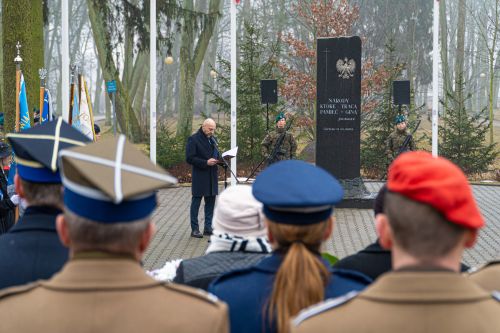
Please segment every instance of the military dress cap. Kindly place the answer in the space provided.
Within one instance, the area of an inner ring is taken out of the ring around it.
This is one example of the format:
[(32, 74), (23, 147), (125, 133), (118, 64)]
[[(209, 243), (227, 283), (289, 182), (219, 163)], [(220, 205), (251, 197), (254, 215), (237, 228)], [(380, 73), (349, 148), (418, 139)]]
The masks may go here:
[(286, 120), (285, 114), (282, 112), (281, 112), (276, 116), (275, 121), (276, 123), (280, 121), (281, 119), (285, 119)]
[(0, 141), (0, 158), (4, 158), (9, 156), (10, 154), (11, 156), (11, 150), (10, 146), (6, 143), (2, 141)]
[(484, 221), (474, 199), (471, 188), (466, 177), (459, 167), (442, 157), (434, 157), (429, 153), (421, 151), (403, 153), (389, 166), (387, 187), (390, 192), (397, 193), (415, 201), (429, 205), (439, 212), (448, 221), (466, 228), (477, 229), (484, 226)]
[(276, 223), (299, 225), (315, 224), (324, 221), (332, 214), (333, 206), (341, 201), (343, 196), (343, 190), (340, 184), (333, 176), (323, 169), (300, 160), (286, 160), (271, 165), (258, 175), (253, 185), (253, 194), (256, 199), (263, 203), (263, 211), (267, 218)]
[(395, 118), (395, 122), (396, 126), (398, 124), (406, 121), (406, 117), (403, 115), (397, 115)]
[(64, 202), (66, 207), (79, 216), (101, 223), (118, 223), (131, 222), (148, 217), (156, 207), (156, 190), (177, 183), (177, 179), (173, 177), (161, 168), (152, 163), (146, 156), (125, 139), (124, 134), (81, 147), (77, 147), (62, 151), (60, 155), (61, 172), (64, 188)]
[(75, 146), (82, 146), (89, 142), (88, 138), (80, 132), (69, 125), (60, 118), (57, 121), (47, 122), (39, 126), (33, 127), (18, 133), (8, 133), (7, 137), (16, 155), (17, 169), (19, 176), (24, 180), (37, 183), (61, 183), (61, 180), (58, 168), (58, 152), (64, 149)]

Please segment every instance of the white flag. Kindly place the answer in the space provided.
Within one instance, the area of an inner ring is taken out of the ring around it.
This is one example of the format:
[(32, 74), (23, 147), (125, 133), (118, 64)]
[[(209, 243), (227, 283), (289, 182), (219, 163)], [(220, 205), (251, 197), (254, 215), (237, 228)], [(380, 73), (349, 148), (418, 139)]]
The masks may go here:
[(80, 112), (79, 116), (80, 122), (80, 131), (85, 135), (91, 140), (94, 141), (93, 122), (92, 115), (87, 98), (87, 92), (86, 82), (83, 76), (82, 77), (81, 91), (80, 95), (81, 97), (80, 102), (80, 106), (79, 110)]

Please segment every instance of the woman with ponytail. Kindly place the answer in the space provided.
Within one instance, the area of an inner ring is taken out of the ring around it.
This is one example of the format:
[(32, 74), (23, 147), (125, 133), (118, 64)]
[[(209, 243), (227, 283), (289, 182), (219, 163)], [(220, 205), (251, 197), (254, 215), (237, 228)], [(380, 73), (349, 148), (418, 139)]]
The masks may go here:
[(300, 311), (327, 298), (338, 297), (351, 291), (363, 289), (370, 281), (365, 275), (354, 271), (344, 270), (333, 270), (320, 255), (321, 244), (330, 237), (334, 225), (333, 206), (341, 201), (343, 194), (342, 188), (336, 179), (322, 169), (301, 161), (292, 160), (276, 163), (269, 167), (258, 176), (253, 186), (253, 196), (263, 203), (263, 210), (268, 229), (268, 238), (273, 247), (273, 254), (252, 267), (234, 271), (226, 274), (214, 281), (209, 290), (229, 305), (231, 332), (268, 332), (287, 333), (289, 329), (289, 321)]

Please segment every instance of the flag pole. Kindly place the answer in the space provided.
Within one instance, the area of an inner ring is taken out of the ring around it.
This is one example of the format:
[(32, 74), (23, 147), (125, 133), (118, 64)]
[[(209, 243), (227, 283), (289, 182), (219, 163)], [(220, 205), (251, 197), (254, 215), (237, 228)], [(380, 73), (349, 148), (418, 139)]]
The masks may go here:
[(438, 70), (439, 66), (439, 4), (439, 0), (434, 0), (433, 19), (433, 60), (432, 83), (433, 96), (432, 99), (432, 155), (436, 157), (438, 154), (438, 104), (439, 82), (439, 74)]
[(75, 77), (76, 65), (70, 65), (71, 73), (70, 92), (69, 114), (68, 115), (68, 124), (71, 125), (72, 125), (72, 114), (73, 104), (75, 89)]
[(157, 92), (156, 60), (157, 54), (157, 28), (156, 15), (157, 11), (156, 6), (156, 1), (151, 1), (150, 4), (150, 71), (149, 93), (150, 92), (150, 155), (151, 161), (156, 164), (157, 151), (156, 148), (157, 140), (156, 136), (157, 120), (157, 113), (156, 106), (157, 100), (156, 96)]
[[(231, 49), (231, 64), (230, 77), (231, 87), (230, 91), (231, 101), (231, 150), (237, 146), (237, 135), (236, 137), (237, 129), (236, 127), (237, 123), (237, 104), (237, 92), (236, 81), (237, 77), (236, 73), (237, 69), (236, 48), (236, 3), (232, 0), (230, 8), (230, 12), (231, 42), (230, 41)], [(236, 161), (237, 157), (231, 158), (231, 168), (237, 176), (237, 165)], [(231, 180), (231, 186), (236, 185), (237, 180), (233, 177)]]
[(14, 60), (14, 61), (16, 65), (16, 95), (15, 99), (16, 103), (15, 102), (16, 110), (15, 132), (19, 132), (20, 128), (20, 111), (19, 100), (20, 88), (21, 68), (21, 64), (23, 60), (22, 59), (20, 55), (20, 50), (22, 46), (19, 41), (16, 43), (17, 55)]
[(40, 88), (40, 101), (39, 105), (40, 119), (40, 124), (42, 124), (43, 120), (43, 114), (44, 100), (45, 86), (46, 82), (45, 81), (47, 74), (47, 69), (43, 68), (42, 68), (40, 70), (39, 68)]
[(61, 86), (62, 110), (58, 110), (58, 113), (62, 116), (64, 120), (71, 124), (70, 119), (70, 106), (71, 104), (67, 88), (70, 87), (69, 75), (68, 71), (70, 63), (69, 62), (70, 58), (69, 51), (69, 4), (67, 0), (63, 0), (61, 3), (61, 71)]

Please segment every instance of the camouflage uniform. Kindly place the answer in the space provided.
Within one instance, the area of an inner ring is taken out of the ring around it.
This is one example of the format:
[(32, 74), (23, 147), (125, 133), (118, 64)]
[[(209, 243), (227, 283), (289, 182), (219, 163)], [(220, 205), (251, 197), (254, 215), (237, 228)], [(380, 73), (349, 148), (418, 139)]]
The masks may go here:
[[(268, 164), (276, 163), (277, 161), (293, 159), (296, 157), (296, 153), (297, 145), (296, 140), (290, 132), (286, 132), (282, 144), (273, 161)], [(276, 128), (276, 130), (266, 135), (264, 139), (261, 144), (262, 146), (262, 152), (264, 156), (269, 156), (274, 150), (275, 146), (281, 135), (281, 134), (285, 132), (285, 128)]]
[[(386, 142), (386, 153), (389, 164), (398, 156), (400, 148), (401, 148), (405, 140), (409, 133), (406, 129), (402, 131), (395, 129), (389, 136)], [(415, 145), (412, 137), (404, 151), (415, 151)]]

